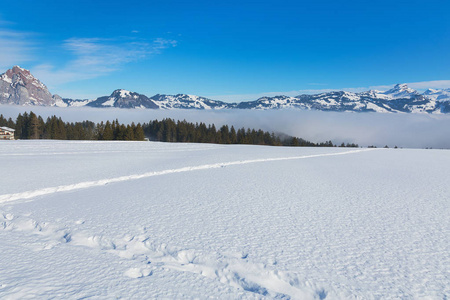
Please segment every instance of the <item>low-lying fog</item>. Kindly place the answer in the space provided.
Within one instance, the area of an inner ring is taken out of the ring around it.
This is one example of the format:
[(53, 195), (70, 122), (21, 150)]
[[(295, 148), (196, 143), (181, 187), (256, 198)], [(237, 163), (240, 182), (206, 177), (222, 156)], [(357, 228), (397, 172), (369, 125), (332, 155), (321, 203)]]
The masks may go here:
[(435, 148), (450, 148), (450, 115), (406, 114), (360, 113), (347, 113), (312, 111), (290, 110), (185, 110), (153, 110), (147, 109), (83, 108), (27, 107), (2, 105), (0, 109), (0, 113), (5, 117), (15, 119), (19, 113), (32, 111), (45, 119), (49, 116), (55, 115), (67, 122), (89, 120), (95, 122), (117, 119), (122, 123), (145, 122), (156, 119), (170, 118), (192, 122), (214, 123), (217, 127), (225, 124), (232, 125), (236, 128), (247, 127), (269, 131), (280, 132), (299, 137), (315, 142), (331, 140), (335, 145), (344, 142), (356, 143), (365, 147), (370, 145), (395, 147), (422, 148), (430, 147)]

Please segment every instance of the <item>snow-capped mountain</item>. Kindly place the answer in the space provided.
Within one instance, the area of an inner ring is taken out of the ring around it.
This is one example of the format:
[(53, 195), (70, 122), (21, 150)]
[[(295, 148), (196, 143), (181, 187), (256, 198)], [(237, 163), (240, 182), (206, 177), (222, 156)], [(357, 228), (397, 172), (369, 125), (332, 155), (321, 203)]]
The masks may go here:
[(385, 92), (378, 92), (378, 95), (383, 95), (386, 97), (385, 100), (407, 99), (412, 99), (420, 95), (416, 90), (410, 88), (405, 84), (397, 84), (391, 89)]
[(428, 89), (422, 94), (428, 98), (439, 101), (446, 102), (450, 101), (450, 89), (439, 90), (435, 89)]
[(373, 90), (359, 93), (355, 93), (343, 91), (336, 91), (312, 95), (301, 95), (294, 97), (281, 96), (271, 97), (263, 97), (255, 101), (246, 102), (242, 102), (237, 105), (237, 108), (250, 109), (267, 109), (296, 108), (313, 110), (332, 111), (376, 112), (434, 112), (437, 108), (437, 104), (435, 100), (427, 98), (416, 91), (407, 87), (405, 84), (399, 85), (385, 92)]
[(386, 113), (393, 112), (416, 113), (450, 113), (450, 89), (437, 90), (429, 89), (422, 94), (404, 84), (398, 84), (386, 91), (371, 90), (357, 93), (342, 91), (335, 91), (311, 95), (301, 95), (293, 97), (288, 96), (262, 97), (256, 100), (237, 103), (227, 103), (198, 96), (185, 94), (169, 95), (158, 94), (151, 97), (122, 89), (115, 90), (110, 96), (105, 96), (90, 100), (83, 100), (63, 98), (57, 95), (52, 95), (44, 84), (37, 79), (27, 70), (14, 65), (13, 68), (0, 75), (0, 104), (33, 105), (66, 107), (85, 106), (102, 108), (106, 107), (127, 108), (160, 109), (277, 109), (290, 108), (308, 110), (337, 111), (366, 112), (379, 112)]
[[(109, 96), (100, 97), (93, 101), (84, 100), (85, 105), (95, 107), (140, 108), (167, 109), (264, 109), (281, 109), (290, 108), (308, 110), (337, 111), (368, 112), (378, 112), (387, 113), (391, 112), (418, 113), (445, 113), (450, 112), (450, 101), (445, 102), (448, 90), (433, 90), (433, 94), (429, 91), (422, 94), (404, 84), (398, 84), (386, 92), (373, 90), (357, 93), (342, 91), (336, 91), (312, 95), (301, 95), (294, 97), (285, 96), (263, 97), (256, 100), (237, 103), (228, 103), (197, 96), (184, 94), (170, 95), (156, 95), (149, 98), (144, 95), (124, 90), (116, 90)], [(80, 106), (83, 102), (78, 100), (63, 99), (70, 106)]]
[(80, 107), (85, 106), (91, 102), (95, 101), (94, 100), (84, 99), (78, 99), (62, 98), (61, 101), (57, 101), (55, 104), (55, 106), (62, 107)]
[(53, 96), (48, 90), (46, 86), (32, 75), (29, 71), (18, 66), (14, 66), (13, 68), (0, 75), (0, 102), (1, 104), (34, 105), (49, 106), (55, 105), (56, 102), (62, 100), (58, 95)]
[(162, 109), (224, 109), (233, 108), (233, 104), (227, 103), (220, 101), (208, 99), (208, 98), (191, 95), (182, 94), (172, 95), (162, 95), (158, 94), (150, 98)]
[(149, 98), (145, 95), (121, 89), (117, 89), (109, 96), (100, 97), (95, 100), (79, 100), (63, 99), (66, 106), (77, 106), (104, 107), (129, 108), (139, 108), (162, 109), (217, 109), (232, 108), (229, 103), (213, 100), (207, 98), (191, 95), (182, 94), (174, 95), (164, 95), (158, 94)]
[(262, 97), (254, 101), (241, 102), (236, 105), (236, 108), (241, 109), (269, 109), (292, 108), (307, 108), (301, 103), (299, 103), (297, 97), (291, 97), (280, 95), (281, 96), (269, 97)]
[(150, 99), (144, 95), (122, 89), (117, 89), (109, 96), (105, 96), (97, 98), (97, 99), (86, 104), (86, 106), (95, 107), (106, 107), (129, 108), (145, 108), (156, 109), (160, 107)]

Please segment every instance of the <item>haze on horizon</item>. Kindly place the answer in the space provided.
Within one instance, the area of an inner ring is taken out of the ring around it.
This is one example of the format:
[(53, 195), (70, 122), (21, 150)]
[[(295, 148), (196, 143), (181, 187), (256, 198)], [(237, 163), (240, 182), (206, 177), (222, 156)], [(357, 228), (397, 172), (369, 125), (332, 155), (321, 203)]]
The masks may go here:
[(450, 116), (445, 114), (363, 113), (314, 111), (288, 109), (278, 110), (187, 110), (180, 109), (168, 110), (136, 109), (104, 108), (75, 107), (67, 108), (50, 107), (3, 105), (0, 110), (4, 117), (15, 119), (19, 113), (32, 111), (45, 119), (53, 115), (60, 117), (67, 122), (79, 122), (87, 120), (98, 123), (117, 119), (122, 123), (130, 124), (147, 122), (157, 119), (169, 118), (191, 122), (201, 122), (219, 127), (225, 125), (233, 126), (237, 129), (242, 127), (260, 129), (271, 132), (282, 133), (302, 138), (316, 143), (331, 140), (334, 144), (349, 143), (355, 143), (362, 147), (372, 146), (383, 147), (387, 145), (391, 148), (395, 146), (407, 148), (429, 148), (450, 149)]
[(450, 88), (449, 64), (450, 21), (447, 15), (450, 5), (447, 1), (355, 1), (229, 1), (220, 3), (208, 1), (120, 1), (91, 1), (63, 2), (52, 0), (43, 0), (26, 3), (12, 2), (3, 3), (0, 15), (0, 74), (16, 64), (26, 68), (47, 85), (52, 93), (71, 98), (94, 98), (109, 94), (114, 90), (120, 88), (148, 95), (186, 93), (230, 102), (256, 99), (264, 95), (294, 95), (332, 90), (362, 91), (373, 88), (385, 90), (397, 83), (406, 83), (417, 91), (429, 88)]

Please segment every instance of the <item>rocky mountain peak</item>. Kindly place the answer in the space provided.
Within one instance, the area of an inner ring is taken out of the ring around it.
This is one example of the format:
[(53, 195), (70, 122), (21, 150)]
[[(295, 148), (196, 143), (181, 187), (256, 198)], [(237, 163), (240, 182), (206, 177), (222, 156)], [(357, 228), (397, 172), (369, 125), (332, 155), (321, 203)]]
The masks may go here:
[(45, 85), (32, 75), (30, 71), (16, 65), (4, 73), (0, 75), (0, 103), (10, 103), (22, 105), (45, 105), (47, 106), (54, 105), (55, 101)]
[(408, 87), (407, 84), (396, 84), (393, 88), (383, 93), (385, 95), (391, 98), (392, 99), (397, 99), (401, 98), (404, 99), (408, 99), (416, 97), (416, 96), (420, 94), (415, 90)]
[(408, 89), (408, 85), (403, 83), (404, 84), (399, 84), (401, 83), (397, 84), (396, 84), (393, 89), (396, 90), (406, 90)]
[(117, 89), (112, 92), (110, 96), (106, 96), (100, 97), (93, 101), (86, 104), (87, 106), (96, 107), (108, 107), (131, 108), (150, 108), (155, 109), (160, 108), (153, 101), (146, 96), (141, 94), (122, 89)]
[(136, 94), (138, 93), (133, 93), (129, 91), (128, 90), (120, 89), (116, 89), (111, 95), (111, 97), (124, 98), (130, 97), (133, 95), (131, 94)]
[(428, 89), (422, 94), (427, 95), (435, 94), (436, 93), (440, 91), (436, 89), (432, 89), (430, 88)]

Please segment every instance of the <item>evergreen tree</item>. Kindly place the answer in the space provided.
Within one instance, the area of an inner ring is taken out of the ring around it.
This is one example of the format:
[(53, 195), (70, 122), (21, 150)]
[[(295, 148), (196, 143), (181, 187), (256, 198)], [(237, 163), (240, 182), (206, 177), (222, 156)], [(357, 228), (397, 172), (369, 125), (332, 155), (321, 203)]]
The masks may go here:
[[(0, 125), (15, 128), (15, 135), (17, 139), (38, 138), (50, 139), (105, 140), (144, 140), (146, 135), (152, 140), (171, 142), (223, 143), (269, 145), (313, 146), (328, 147), (333, 147), (333, 143), (328, 141), (316, 144), (297, 137), (287, 136), (281, 137), (276, 134), (248, 128), (241, 128), (236, 131), (233, 126), (223, 125), (218, 131), (213, 123), (208, 126), (204, 123), (190, 123), (185, 120), (176, 122), (172, 119), (168, 118), (161, 121), (155, 120), (141, 125), (133, 123), (130, 125), (120, 124), (117, 119), (111, 122), (96, 124), (90, 121), (70, 123), (65, 123), (62, 119), (55, 116), (48, 117), (46, 121), (32, 112), (19, 114), (15, 123), (10, 117), (7, 121), (4, 116), (0, 114)], [(342, 143), (341, 147), (359, 147), (353, 143)]]
[(134, 139), (138, 141), (143, 141), (145, 138), (144, 132), (142, 127), (140, 123), (138, 123), (135, 128), (134, 131)]
[(223, 125), (220, 129), (220, 133), (221, 143), (225, 144), (229, 144), (231, 143), (230, 138), (230, 134), (229, 127), (227, 125)]
[(113, 140), (114, 136), (114, 133), (110, 122), (108, 120), (105, 124), (103, 131), (102, 138), (104, 140)]
[(105, 138), (103, 138), (105, 126), (103, 122), (102, 120), (100, 124), (97, 124), (96, 129), (96, 139), (98, 140), (102, 140)]
[(56, 124), (57, 124), (56, 129), (56, 135), (55, 139), (62, 140), (68, 139), (67, 138), (66, 131), (66, 127), (64, 122), (63, 122), (61, 118), (58, 118)]
[(124, 140), (125, 138), (126, 130), (126, 126), (123, 124), (118, 125), (118, 123), (116, 120), (117, 125), (116, 129), (117, 131), (117, 135), (115, 136), (115, 140)]
[(0, 127), (7, 126), (7, 121), (1, 113), (0, 116)]
[(30, 127), (30, 120), (29, 116), (27, 112), (24, 112), (22, 120), (21, 132), (20, 139), (28, 139), (30, 135), (28, 131), (29, 131)]
[(132, 126), (128, 125), (127, 124), (123, 139), (129, 141), (133, 141), (135, 139), (134, 136), (134, 130)]
[(24, 124), (24, 120), (23, 116), (19, 113), (18, 117), (16, 118), (15, 135), (15, 139), (21, 139), (22, 137), (22, 132)]
[(235, 126), (231, 126), (229, 135), (230, 143), (235, 144), (237, 143), (237, 136), (236, 131), (234, 127)]
[(32, 112), (30, 112), (29, 116), (29, 120), (27, 126), (27, 138), (30, 139), (39, 139), (41, 136), (41, 130), (40, 132), (41, 125), (39, 120), (37, 116)]
[(6, 126), (13, 129), (15, 128), (15, 122), (11, 119), (13, 118), (9, 118), (7, 122), (7, 125)]
[(246, 133), (244, 128), (240, 128), (242, 129), (238, 129), (237, 136), (237, 143), (240, 144), (246, 144), (247, 142)]

